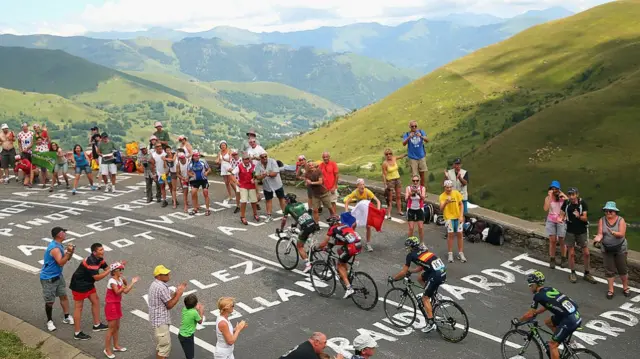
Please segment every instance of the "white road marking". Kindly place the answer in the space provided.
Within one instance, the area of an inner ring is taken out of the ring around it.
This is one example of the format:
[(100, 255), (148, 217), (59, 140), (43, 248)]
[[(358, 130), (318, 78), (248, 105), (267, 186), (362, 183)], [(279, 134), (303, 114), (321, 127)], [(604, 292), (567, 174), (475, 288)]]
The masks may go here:
[(191, 234), (173, 229), (174, 228), (170, 228), (158, 225), (144, 221), (134, 219), (126, 217), (120, 216), (115, 218), (119, 219), (149, 226), (167, 231), (182, 235), (190, 238), (194, 238), (195, 236)]
[(40, 268), (37, 268), (19, 261), (6, 257), (0, 255), (0, 263), (7, 265), (26, 272), (32, 274), (39, 274), (40, 272)]
[(79, 208), (64, 206), (60, 205), (56, 205), (48, 203), (31, 202), (27, 201), (11, 200), (7, 199), (4, 199), (0, 201), (7, 202), (25, 204), (27, 204), (39, 206), (43, 206), (56, 208), (63, 209), (73, 210), (81, 212), (91, 212), (90, 210)]
[[(194, 337), (195, 344), (208, 351), (215, 354), (215, 346), (197, 337)], [(149, 315), (145, 312), (136, 309), (131, 311), (131, 313), (145, 320), (149, 321)], [(170, 332), (176, 335), (179, 333), (179, 328), (172, 325), (170, 327)]]
[(218, 249), (212, 247), (206, 246), (204, 248), (215, 252), (222, 253), (222, 251)]

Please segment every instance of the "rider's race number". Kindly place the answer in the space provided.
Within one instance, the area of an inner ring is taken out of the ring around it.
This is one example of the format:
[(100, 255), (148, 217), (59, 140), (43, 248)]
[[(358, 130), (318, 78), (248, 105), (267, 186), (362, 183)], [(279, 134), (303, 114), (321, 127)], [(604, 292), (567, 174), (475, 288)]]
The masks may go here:
[(562, 305), (564, 308), (569, 314), (573, 314), (575, 311), (576, 310), (574, 306), (569, 300), (566, 300), (562, 302)]
[(442, 270), (445, 266), (443, 262), (440, 258), (436, 259), (431, 262), (432, 269), (436, 271)]
[(304, 223), (312, 219), (311, 215), (305, 212), (298, 218), (298, 222), (300, 223)]

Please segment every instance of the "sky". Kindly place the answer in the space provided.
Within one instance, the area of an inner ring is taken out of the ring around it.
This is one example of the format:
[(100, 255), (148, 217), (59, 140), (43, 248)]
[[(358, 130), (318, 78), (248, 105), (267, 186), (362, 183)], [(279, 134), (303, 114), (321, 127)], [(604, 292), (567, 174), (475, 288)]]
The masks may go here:
[(65, 36), (81, 35), (89, 31), (130, 31), (145, 30), (152, 27), (162, 27), (192, 32), (208, 30), (216, 26), (232, 26), (260, 32), (267, 31), (292, 31), (312, 29), (322, 26), (340, 26), (361, 22), (374, 22), (391, 25), (420, 18), (438, 17), (453, 13), (468, 13), (489, 14), (500, 17), (511, 17), (530, 10), (540, 10), (557, 6), (561, 6), (574, 12), (579, 12), (610, 0), (230, 0), (14, 0), (0, 0), (0, 33), (25, 34), (49, 34)]

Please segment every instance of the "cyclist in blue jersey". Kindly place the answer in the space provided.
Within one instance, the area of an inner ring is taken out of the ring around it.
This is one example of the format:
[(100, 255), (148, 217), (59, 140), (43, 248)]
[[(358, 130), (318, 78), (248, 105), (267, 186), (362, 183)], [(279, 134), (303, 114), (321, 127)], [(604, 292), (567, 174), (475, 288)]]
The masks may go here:
[[(558, 347), (565, 340), (581, 325), (582, 319), (577, 309), (578, 307), (577, 303), (570, 298), (553, 287), (544, 287), (545, 277), (543, 273), (538, 270), (526, 276), (527, 282), (532, 293), (534, 293), (533, 301), (528, 312), (520, 318), (514, 318), (511, 323), (517, 326), (547, 310), (551, 312), (552, 316), (545, 320), (545, 324), (553, 330), (554, 334), (548, 344), (550, 352), (551, 359), (560, 359)], [(539, 304), (543, 307), (538, 308)]]
[(206, 161), (200, 159), (200, 154), (198, 150), (194, 150), (192, 154), (192, 159), (188, 166), (188, 175), (189, 177), (192, 196), (192, 200), (194, 208), (190, 214), (195, 215), (199, 211), (198, 196), (198, 192), (199, 188), (202, 188), (205, 201), (206, 210), (205, 215), (208, 216), (211, 214), (209, 206), (209, 190), (208, 192), (209, 185), (207, 177), (211, 170), (211, 169)]

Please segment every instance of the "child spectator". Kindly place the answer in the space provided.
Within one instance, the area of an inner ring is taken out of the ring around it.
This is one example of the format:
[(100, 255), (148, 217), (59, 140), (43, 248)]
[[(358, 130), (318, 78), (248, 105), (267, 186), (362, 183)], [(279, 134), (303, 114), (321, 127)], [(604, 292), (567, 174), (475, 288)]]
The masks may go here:
[[(134, 284), (139, 281), (139, 277), (133, 277), (130, 284), (128, 284), (126, 278), (122, 277), (122, 270), (124, 270), (124, 265), (121, 261), (110, 264), (110, 271), (111, 277), (108, 282), (108, 287), (106, 291), (105, 304), (105, 317), (108, 322), (108, 329), (105, 338), (105, 346), (104, 353), (106, 357), (111, 359), (116, 358), (112, 351), (119, 352), (124, 352), (128, 349), (119, 345), (119, 339), (120, 319), (122, 316), (122, 306), (121, 302), (122, 296), (122, 292), (126, 294), (130, 292)], [(113, 347), (110, 345), (113, 338)]]
[(178, 338), (185, 354), (186, 359), (193, 359), (195, 354), (194, 341), (194, 334), (196, 330), (197, 324), (201, 324), (204, 320), (204, 308), (202, 304), (198, 302), (197, 296), (195, 294), (191, 294), (185, 297), (184, 302), (185, 306), (182, 310), (182, 320)]

